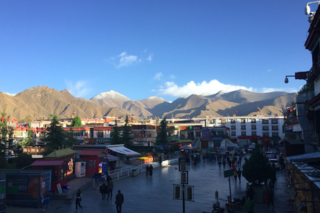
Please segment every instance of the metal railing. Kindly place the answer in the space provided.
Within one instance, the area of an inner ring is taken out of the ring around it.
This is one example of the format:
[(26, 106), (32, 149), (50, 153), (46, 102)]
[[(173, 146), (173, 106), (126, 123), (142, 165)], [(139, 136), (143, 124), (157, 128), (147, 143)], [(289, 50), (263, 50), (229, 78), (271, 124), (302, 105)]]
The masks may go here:
[[(146, 171), (146, 166), (148, 165), (152, 165), (154, 169), (159, 167), (160, 166), (158, 162), (150, 162), (152, 163), (138, 165), (134, 166), (127, 166), (123, 168), (110, 171), (109, 170), (109, 175), (113, 180), (114, 181), (133, 176), (133, 172), (135, 169), (136, 174), (145, 173)], [(162, 166), (165, 166), (176, 163), (178, 162), (178, 158), (173, 158), (175, 159), (166, 160), (162, 162)]]

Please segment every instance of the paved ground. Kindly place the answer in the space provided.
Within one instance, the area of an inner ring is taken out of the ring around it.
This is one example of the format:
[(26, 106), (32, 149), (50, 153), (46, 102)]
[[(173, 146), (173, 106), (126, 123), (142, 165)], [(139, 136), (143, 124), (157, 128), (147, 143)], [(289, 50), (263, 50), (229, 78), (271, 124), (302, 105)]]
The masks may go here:
[[(120, 188), (124, 195), (124, 202), (122, 210), (123, 213), (130, 213), (134, 212), (141, 213), (169, 213), (182, 212), (182, 200), (173, 200), (173, 188), (172, 184), (178, 184), (180, 180), (180, 174), (176, 165), (155, 169), (152, 177), (148, 177), (144, 174), (140, 174), (136, 177), (131, 177), (115, 182), (113, 200), (102, 200), (99, 191), (89, 188), (83, 192), (82, 210), (78, 210), (78, 212), (89, 213), (116, 212), (116, 208), (114, 202), (115, 195)], [(201, 162), (196, 166), (192, 166), (188, 167), (189, 171), (189, 185), (195, 186), (195, 202), (190, 202), (186, 201), (186, 213), (201, 213), (204, 211), (211, 212), (213, 203), (215, 200), (215, 190), (219, 190), (219, 199), (223, 207), (229, 193), (229, 185), (227, 179), (223, 177), (223, 167), (219, 168), (216, 162)], [(288, 195), (283, 171), (278, 171), (277, 176), (278, 180), (275, 185), (275, 213), (288, 213), (287, 201)], [(71, 204), (66, 204), (65, 201), (53, 201), (45, 212), (48, 213), (64, 213), (75, 212), (75, 205), (73, 200)], [(231, 185), (233, 197), (242, 197), (245, 193), (246, 181), (243, 177), (241, 183), (236, 183), (232, 177)], [(33, 213), (42, 212), (39, 209), (8, 207), (6, 213)], [(256, 204), (255, 212), (264, 213), (272, 212), (265, 204)], [(244, 210), (236, 212), (246, 212)]]

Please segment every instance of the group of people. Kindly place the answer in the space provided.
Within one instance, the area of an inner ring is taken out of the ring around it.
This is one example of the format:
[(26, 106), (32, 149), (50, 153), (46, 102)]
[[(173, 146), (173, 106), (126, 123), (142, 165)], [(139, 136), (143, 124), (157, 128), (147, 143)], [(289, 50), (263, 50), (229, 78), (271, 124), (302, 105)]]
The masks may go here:
[(149, 165), (146, 165), (146, 176), (150, 175), (151, 177), (153, 173), (153, 168), (152, 163), (149, 167)]
[(100, 187), (100, 192), (102, 195), (102, 200), (104, 200), (106, 196), (106, 194), (108, 195), (107, 200), (109, 200), (109, 195), (111, 200), (112, 198), (112, 193), (114, 185), (112, 179), (109, 179), (109, 182), (107, 179), (107, 182), (103, 182), (103, 183)]
[[(112, 200), (112, 193), (114, 186), (112, 179), (109, 175), (107, 175), (107, 179), (105, 182), (104, 181), (100, 187), (100, 192), (102, 195), (102, 200), (104, 200), (107, 193), (108, 197), (107, 200), (108, 200), (110, 196), (110, 200)], [(120, 190), (118, 190), (118, 194), (116, 196), (115, 201), (117, 212), (117, 213), (121, 213), (122, 205), (124, 201), (124, 197)], [(78, 208), (78, 206), (82, 209), (81, 203), (82, 199), (82, 194), (80, 189), (79, 189), (76, 194), (76, 211)]]

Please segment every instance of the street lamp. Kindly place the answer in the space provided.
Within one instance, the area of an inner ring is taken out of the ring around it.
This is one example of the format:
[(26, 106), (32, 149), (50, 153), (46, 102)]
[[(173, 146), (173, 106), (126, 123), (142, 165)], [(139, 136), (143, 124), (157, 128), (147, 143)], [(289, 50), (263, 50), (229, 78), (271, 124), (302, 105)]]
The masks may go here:
[(308, 20), (310, 24), (311, 22), (312, 24), (312, 22), (314, 18), (314, 16), (316, 12), (312, 12), (311, 13), (309, 4), (318, 3), (318, 5), (320, 5), (320, 1), (315, 1), (313, 2), (308, 2), (306, 5), (305, 9), (305, 13), (306, 15), (310, 15)]

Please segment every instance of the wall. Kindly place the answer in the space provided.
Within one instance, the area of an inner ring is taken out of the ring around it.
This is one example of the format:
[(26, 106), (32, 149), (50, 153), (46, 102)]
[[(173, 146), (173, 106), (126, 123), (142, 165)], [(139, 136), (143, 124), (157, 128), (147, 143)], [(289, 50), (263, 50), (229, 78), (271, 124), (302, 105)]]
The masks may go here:
[[(99, 171), (99, 158), (96, 156), (80, 156), (81, 161), (82, 160), (86, 160), (87, 161), (86, 164), (87, 168), (86, 166), (86, 177), (92, 177), (93, 174)], [(94, 165), (95, 167), (90, 166), (89, 160), (90, 162), (91, 160), (95, 160), (95, 164)]]

